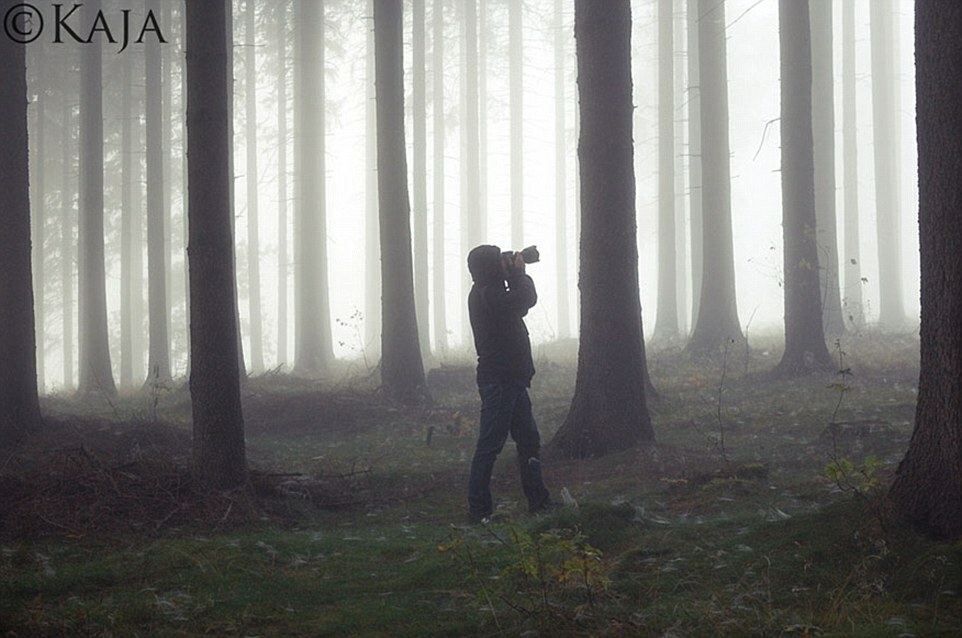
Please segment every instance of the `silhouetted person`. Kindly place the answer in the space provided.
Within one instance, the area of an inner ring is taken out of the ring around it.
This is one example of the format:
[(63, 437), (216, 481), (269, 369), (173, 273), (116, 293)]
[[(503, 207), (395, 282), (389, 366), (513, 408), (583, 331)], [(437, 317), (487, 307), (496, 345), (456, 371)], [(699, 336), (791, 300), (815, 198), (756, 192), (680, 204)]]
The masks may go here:
[(481, 399), (480, 428), (476, 449), (471, 464), (468, 491), (469, 512), (473, 520), (485, 523), (489, 521), (493, 511), (490, 483), (493, 466), (510, 433), (517, 447), (522, 487), (531, 512), (542, 511), (551, 505), (549, 493), (543, 482), (540, 457), (540, 435), (533, 416), (528, 387), (535, 372), (528, 333), (523, 318), (536, 303), (537, 295), (533, 280), (526, 273), (521, 253), (502, 253), (498, 246), (482, 245), (471, 250), (468, 256), (468, 267), (474, 282), (468, 298), (469, 314), (478, 358), (477, 382)]

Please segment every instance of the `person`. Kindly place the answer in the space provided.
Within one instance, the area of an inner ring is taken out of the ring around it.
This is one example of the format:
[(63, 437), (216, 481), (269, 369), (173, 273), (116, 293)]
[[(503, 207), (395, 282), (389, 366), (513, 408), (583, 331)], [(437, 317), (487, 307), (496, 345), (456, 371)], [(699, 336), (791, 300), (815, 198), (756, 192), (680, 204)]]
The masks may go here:
[(525, 273), (525, 264), (520, 253), (502, 253), (498, 246), (480, 245), (470, 251), (467, 262), (474, 283), (468, 297), (468, 309), (478, 359), (477, 383), (481, 400), (480, 429), (469, 473), (468, 503), (471, 520), (484, 523), (490, 522), (493, 511), (490, 483), (493, 467), (509, 435), (516, 443), (522, 488), (532, 513), (552, 508), (549, 492), (543, 481), (540, 454), (540, 436), (533, 414), (528, 389), (535, 372), (528, 333), (523, 318), (538, 301), (533, 279)]

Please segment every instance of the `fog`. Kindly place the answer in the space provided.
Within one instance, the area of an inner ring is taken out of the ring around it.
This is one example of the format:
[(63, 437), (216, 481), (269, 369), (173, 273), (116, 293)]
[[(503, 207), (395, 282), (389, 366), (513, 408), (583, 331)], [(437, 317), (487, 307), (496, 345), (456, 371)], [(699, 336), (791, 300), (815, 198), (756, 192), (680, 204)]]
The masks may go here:
[[(542, 261), (528, 268), (539, 288), (539, 302), (526, 319), (535, 348), (564, 336), (559, 315), (557, 224), (564, 224), (571, 336), (577, 336), (577, 102), (573, 6), (563, 2), (564, 96), (555, 94), (555, 1), (524, 0), (522, 13), (523, 246), (511, 242), (511, 138), (507, 2), (481, 1), (482, 173), (483, 241), (510, 250), (537, 243)], [(279, 228), (278, 44), (277, 1), (255, 3), (256, 87), (247, 86), (245, 2), (234, 2), (234, 186), (238, 294), (244, 351), (251, 350), (250, 263), (258, 260), (264, 366), (289, 370), (294, 350), (294, 253), (279, 266), (279, 232), (284, 232), (289, 252), (296, 238), (292, 210), (297, 205), (294, 169), (294, 13), (288, 9), (285, 33), (287, 226)], [(778, 10), (777, 0), (730, 0), (726, 3), (734, 252), (738, 313), (744, 332), (780, 332), (783, 313), (779, 101)], [(379, 311), (366, 302), (366, 207), (366, 107), (369, 103), (367, 60), (371, 22), (368, 2), (326, 1), (324, 56), (312, 69), (324, 79), (326, 237), (332, 340), (335, 356), (362, 372), (377, 362)], [(61, 232), (76, 233), (60, 223), (59, 211), (65, 202), (75, 223), (77, 212), (76, 64), (82, 44), (40, 41), (28, 46), (28, 74), (31, 97), (32, 181), (43, 171), (42, 205), (32, 205), (43, 233), (34, 248), (43, 247), (37, 300), (42, 387), (53, 392), (75, 383), (65, 375), (64, 342), (68, 342), (76, 379), (76, 340), (65, 337)], [(435, 217), (434, 118), (436, 99), (431, 77), (437, 63), (431, 24), (438, 6), (444, 9), (444, 289), (446, 350), (437, 348), (438, 325), (430, 319), (432, 365), (474, 357), (464, 319), (467, 276), (461, 212), (464, 206), (464, 42), (461, 2), (428, 2), (427, 6), (426, 91), (428, 282), (433, 281)], [(144, 46), (133, 42), (125, 51), (104, 48), (105, 228), (108, 326), (114, 375), (120, 377), (122, 331), (121, 190), (132, 183), (134, 224), (144, 228), (143, 134)], [(644, 328), (650, 338), (657, 311), (658, 241), (658, 28), (655, 1), (633, 1), (632, 41), (639, 264)], [(162, 45), (166, 149), (168, 288), (172, 374), (182, 377), (187, 365), (184, 214), (183, 25), (180, 4), (165, 1), (157, 18), (168, 42)], [(917, 195), (914, 121), (913, 2), (897, 1), (896, 88), (900, 144), (898, 157), (902, 288), (911, 331), (918, 317)], [(871, 42), (868, 0), (855, 0), (856, 77), (861, 285), (866, 323), (854, 328), (869, 331), (878, 317), (879, 283), (875, 223)], [(676, 130), (676, 186), (682, 330), (692, 327), (692, 279), (689, 202), (688, 101), (685, 2), (675, 1)], [(841, 4), (833, 2), (838, 244), (843, 247), (843, 195), (848, 185), (842, 178), (841, 108), (842, 80)], [(146, 271), (133, 283), (133, 384), (146, 377)], [(413, 180), (412, 31), (410, 5), (405, 3), (404, 51), (409, 179)], [(565, 148), (564, 218), (559, 221), (555, 182), (555, 108), (558, 98), (564, 101)], [(120, 107), (125, 65), (131, 75), (133, 176), (120, 170), (124, 113)], [(256, 88), (257, 176), (247, 174), (246, 98)], [(250, 250), (248, 182), (255, 176), (258, 189), (257, 253)], [(282, 267), (287, 272), (287, 312), (280, 312), (278, 286)], [(134, 235), (134, 268), (146, 268), (146, 248)], [(286, 358), (278, 358), (279, 321), (286, 317)], [(128, 5), (105, 2), (104, 13), (117, 14)], [(75, 326), (77, 305), (73, 303), (67, 322)], [(438, 298), (433, 286), (428, 295), (432, 307)], [(144, 11), (137, 2), (131, 23)], [(840, 264), (855, 258), (841, 252)], [(41, 109), (46, 133), (39, 132)]]

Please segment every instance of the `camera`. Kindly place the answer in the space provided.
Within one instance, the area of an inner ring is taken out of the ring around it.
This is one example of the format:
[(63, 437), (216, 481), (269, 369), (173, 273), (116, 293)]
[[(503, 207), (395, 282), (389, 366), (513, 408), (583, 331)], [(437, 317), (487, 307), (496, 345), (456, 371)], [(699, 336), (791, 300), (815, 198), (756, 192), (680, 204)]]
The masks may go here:
[(502, 259), (507, 260), (514, 261), (516, 255), (520, 254), (524, 263), (527, 264), (537, 263), (540, 259), (540, 254), (536, 246), (532, 245), (527, 247), (520, 251), (506, 251), (502, 253)]

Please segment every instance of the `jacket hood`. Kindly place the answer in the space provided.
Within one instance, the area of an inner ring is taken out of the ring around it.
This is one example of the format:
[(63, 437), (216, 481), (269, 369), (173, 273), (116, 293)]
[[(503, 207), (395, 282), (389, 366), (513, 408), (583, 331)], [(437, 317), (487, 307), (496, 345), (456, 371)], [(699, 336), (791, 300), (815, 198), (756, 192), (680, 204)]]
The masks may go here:
[(492, 245), (480, 245), (470, 251), (467, 258), (468, 268), (474, 282), (482, 284), (489, 284), (503, 281), (503, 273), (501, 267), (501, 251), (499, 247)]

